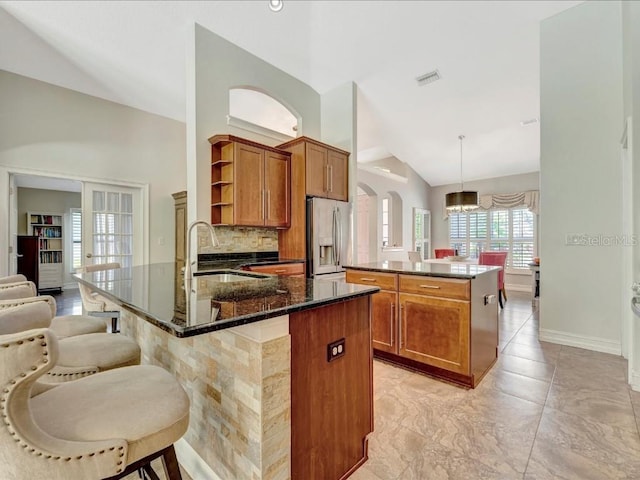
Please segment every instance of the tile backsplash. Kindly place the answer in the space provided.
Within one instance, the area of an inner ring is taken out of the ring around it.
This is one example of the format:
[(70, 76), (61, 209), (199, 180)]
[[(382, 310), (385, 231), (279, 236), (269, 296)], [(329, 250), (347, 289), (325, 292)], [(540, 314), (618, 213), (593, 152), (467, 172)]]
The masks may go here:
[(198, 253), (220, 253), (274, 251), (278, 251), (278, 234), (276, 229), (261, 228), (253, 227), (235, 227), (219, 226), (214, 228), (221, 247), (215, 248), (211, 245), (209, 234), (204, 228), (198, 229), (198, 245), (207, 245), (198, 248)]

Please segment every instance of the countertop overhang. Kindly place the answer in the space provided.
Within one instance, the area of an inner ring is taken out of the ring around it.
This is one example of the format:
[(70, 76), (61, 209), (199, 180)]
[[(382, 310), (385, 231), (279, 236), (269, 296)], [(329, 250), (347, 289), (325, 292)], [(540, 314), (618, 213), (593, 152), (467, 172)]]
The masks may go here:
[(419, 263), (395, 261), (381, 261), (345, 266), (347, 269), (407, 274), (460, 279), (473, 279), (480, 275), (493, 271), (500, 270), (502, 267), (469, 264), (460, 262), (442, 263)]
[[(234, 327), (321, 306), (345, 301), (378, 292), (380, 288), (345, 283), (341, 281), (331, 281), (268, 275), (264, 284), (255, 283), (255, 289), (241, 288), (235, 297), (228, 287), (224, 289), (223, 298), (216, 298), (216, 283), (207, 279), (207, 274), (194, 277), (192, 294), (190, 300), (192, 307), (188, 319), (184, 308), (179, 307), (187, 302), (182, 287), (182, 279), (174, 263), (160, 263), (73, 275), (76, 280), (108, 299), (177, 337), (187, 337)], [(216, 264), (207, 264), (207, 270), (215, 270)], [(223, 263), (218, 268), (229, 268), (229, 263)]]

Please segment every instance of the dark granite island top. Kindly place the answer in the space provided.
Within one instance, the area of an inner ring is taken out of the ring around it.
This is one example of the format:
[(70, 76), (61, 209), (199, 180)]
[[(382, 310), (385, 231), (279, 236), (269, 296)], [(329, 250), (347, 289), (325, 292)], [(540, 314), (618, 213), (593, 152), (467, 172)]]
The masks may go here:
[[(141, 363), (158, 365), (175, 375), (190, 397), (190, 428), (175, 446), (178, 457), (192, 478), (231, 478), (239, 480), (267, 480), (277, 478), (318, 478), (340, 480), (367, 460), (367, 437), (373, 430), (373, 376), (371, 337), (371, 296), (380, 288), (337, 282), (259, 274), (234, 269), (247, 260), (235, 258), (201, 265), (207, 270), (195, 273), (189, 298), (185, 298), (181, 276), (176, 276), (176, 263), (155, 264), (76, 275), (77, 280), (107, 299), (109, 309), (120, 309), (120, 334), (133, 339), (141, 347)], [(314, 477), (307, 471), (322, 472)]]
[(395, 261), (382, 261), (346, 266), (345, 268), (354, 270), (371, 271), (408, 274), (438, 277), (465, 279), (473, 279), (480, 275), (488, 272), (500, 270), (500, 267), (469, 264), (460, 262), (442, 263), (418, 263)]
[[(158, 327), (178, 337), (187, 337), (234, 327), (300, 311), (372, 294), (379, 288), (328, 281), (266, 275), (261, 279), (251, 279), (246, 281), (223, 283), (214, 280), (207, 275), (208, 269), (215, 269), (216, 264), (209, 264), (207, 271), (195, 273), (192, 286), (191, 311), (188, 319), (184, 307), (175, 307), (184, 303), (184, 291), (176, 292), (176, 280), (174, 263), (160, 263), (112, 270), (74, 275), (77, 280), (121, 306), (144, 318)], [(182, 294), (183, 302), (175, 301)], [(231, 266), (219, 264), (218, 269)]]

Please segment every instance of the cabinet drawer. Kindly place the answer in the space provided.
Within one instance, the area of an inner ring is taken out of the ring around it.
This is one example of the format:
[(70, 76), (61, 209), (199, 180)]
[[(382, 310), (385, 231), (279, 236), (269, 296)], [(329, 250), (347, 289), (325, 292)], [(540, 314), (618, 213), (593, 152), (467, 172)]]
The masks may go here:
[(252, 266), (247, 267), (247, 270), (251, 271), (280, 275), (300, 275), (304, 274), (304, 263), (286, 263), (288, 264), (283, 264)]
[(391, 273), (376, 272), (357, 270), (347, 270), (346, 275), (346, 282), (351, 283), (377, 286), (384, 290), (397, 290), (397, 281), (398, 275)]
[(440, 297), (462, 300), (470, 300), (470, 280), (452, 279), (414, 275), (399, 275), (399, 291), (405, 293), (409, 293)]
[(47, 273), (57, 274), (61, 274), (62, 272), (62, 265), (61, 263), (55, 264), (42, 264), (42, 262), (39, 266), (39, 270), (40, 274)]

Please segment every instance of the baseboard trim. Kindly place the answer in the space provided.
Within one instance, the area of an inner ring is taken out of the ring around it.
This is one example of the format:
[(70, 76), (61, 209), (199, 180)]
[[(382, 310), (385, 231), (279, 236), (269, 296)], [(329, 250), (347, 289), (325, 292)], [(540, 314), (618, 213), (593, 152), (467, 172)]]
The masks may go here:
[(542, 341), (585, 349), (605, 353), (616, 355), (621, 355), (621, 346), (620, 342), (605, 339), (597, 337), (578, 335), (571, 333), (540, 328), (539, 333), (539, 339)]
[(509, 291), (515, 291), (522, 292), (531, 293), (531, 286), (528, 285), (512, 284), (505, 283), (505, 289), (507, 292), (507, 296)]
[(640, 392), (640, 372), (638, 372), (634, 370), (631, 375), (630, 384), (630, 388), (636, 392)]
[(179, 464), (193, 480), (222, 480), (211, 468), (197, 453), (187, 442), (183, 437), (174, 444)]
[(67, 283), (63, 284), (63, 290), (71, 290), (76, 289), (76, 291), (79, 287), (77, 282), (69, 282), (71, 283)]

